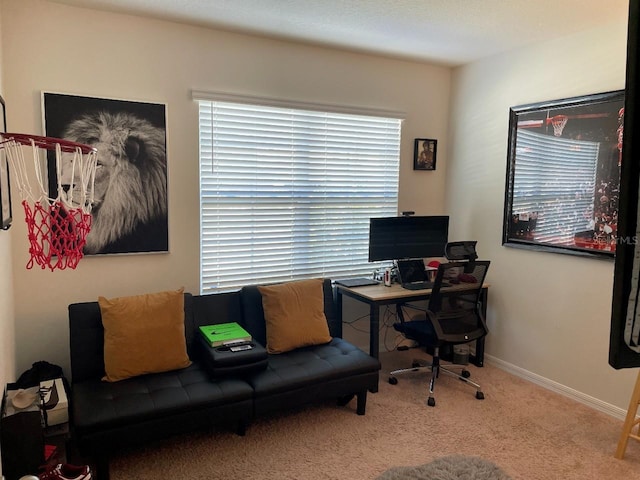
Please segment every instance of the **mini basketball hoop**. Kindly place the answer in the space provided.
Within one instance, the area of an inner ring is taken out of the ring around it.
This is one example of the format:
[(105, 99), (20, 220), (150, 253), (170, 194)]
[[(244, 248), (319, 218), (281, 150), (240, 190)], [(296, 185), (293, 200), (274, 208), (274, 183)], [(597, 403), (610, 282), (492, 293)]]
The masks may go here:
[(554, 131), (554, 136), (559, 137), (561, 136), (564, 128), (569, 118), (568, 116), (564, 115), (557, 115), (546, 120), (552, 124)]
[[(2, 133), (3, 140), (0, 144), (0, 153), (4, 152), (11, 165), (22, 200), (28, 232), (30, 259), (25, 267), (30, 270), (36, 262), (43, 270), (48, 267), (52, 271), (56, 269), (75, 268), (83, 255), (83, 250), (91, 225), (91, 214), (97, 157), (97, 150), (90, 146), (55, 138), (13, 133)], [(55, 198), (48, 193), (44, 183), (49, 181), (47, 151), (53, 151), (55, 155), (55, 168), (57, 184), (57, 190)], [(35, 180), (36, 188), (31, 185), (31, 179)]]

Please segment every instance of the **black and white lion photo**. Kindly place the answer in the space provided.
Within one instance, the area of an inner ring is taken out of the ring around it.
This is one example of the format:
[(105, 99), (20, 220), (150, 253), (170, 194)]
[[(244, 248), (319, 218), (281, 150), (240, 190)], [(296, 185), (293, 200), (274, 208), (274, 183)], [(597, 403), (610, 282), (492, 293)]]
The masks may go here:
[[(98, 254), (164, 252), (168, 251), (168, 221), (166, 135), (165, 105), (47, 93), (43, 93), (46, 135), (89, 145), (97, 149), (97, 165), (95, 180), (91, 230), (84, 248), (84, 254)], [(69, 176), (62, 164), (62, 177)]]

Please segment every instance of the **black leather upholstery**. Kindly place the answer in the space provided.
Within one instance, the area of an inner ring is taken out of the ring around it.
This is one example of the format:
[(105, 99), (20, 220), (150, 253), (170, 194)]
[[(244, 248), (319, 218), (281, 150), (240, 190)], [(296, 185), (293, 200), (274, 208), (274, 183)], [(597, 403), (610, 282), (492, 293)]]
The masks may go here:
[(196, 409), (244, 400), (252, 397), (252, 389), (244, 382), (230, 379), (212, 383), (205, 371), (196, 364), (187, 368), (169, 372), (141, 376), (117, 382), (112, 384), (100, 381), (84, 382), (76, 385), (77, 400), (74, 406), (74, 424), (77, 429), (85, 426), (89, 429), (98, 425), (116, 426), (163, 416), (185, 408)]
[(357, 412), (364, 415), (367, 391), (377, 391), (380, 362), (341, 338), (341, 326), (337, 320), (333, 290), (330, 280), (324, 280), (325, 313), (333, 340), (328, 344), (298, 349), (287, 353), (268, 356), (266, 370), (263, 364), (258, 372), (244, 372), (242, 376), (213, 377), (202, 355), (197, 329), (199, 325), (237, 321), (251, 333), (255, 340), (264, 345), (266, 335), (261, 296), (257, 287), (245, 287), (241, 291), (215, 295), (194, 296), (185, 293), (185, 334), (188, 352), (193, 364), (185, 369), (136, 377), (113, 383), (100, 381), (104, 374), (103, 347), (103, 329), (98, 302), (75, 303), (69, 306), (70, 347), (72, 380), (71, 397), (71, 420), (81, 451), (102, 458), (115, 448), (125, 445), (137, 445), (173, 434), (213, 425), (235, 423), (240, 434), (252, 418), (263, 412), (287, 408), (322, 399), (358, 395)]
[(300, 348), (285, 354), (269, 354), (267, 369), (251, 375), (247, 379), (255, 391), (255, 410), (256, 414), (287, 408), (328, 398), (337, 398), (344, 395), (359, 393), (366, 396), (366, 391), (376, 385), (380, 363), (375, 359), (343, 339), (333, 338), (329, 344)]
[[(194, 364), (185, 369), (137, 377), (113, 383), (100, 381), (105, 372), (103, 356), (104, 331), (98, 302), (75, 303), (69, 306), (70, 346), (72, 382), (71, 415), (76, 436), (81, 441), (81, 450), (90, 450), (97, 447), (105, 451), (126, 443), (143, 443), (153, 438), (152, 434), (163, 436), (188, 430), (189, 418), (185, 418), (185, 411), (193, 418), (193, 427), (207, 425), (202, 420), (213, 416), (211, 410), (224, 405), (224, 415), (221, 419), (241, 425), (248, 423), (253, 413), (252, 399), (254, 390), (245, 382), (229, 379), (222, 382), (213, 382), (198, 356), (196, 331), (193, 310), (193, 295), (185, 292), (185, 335), (188, 353)], [(145, 425), (136, 436), (131, 430), (136, 424)]]
[(98, 445), (103, 444), (103, 448), (109, 448), (109, 442), (99, 438), (106, 432), (121, 430), (121, 435), (113, 435), (112, 441), (125, 442), (132, 437), (128, 430), (132, 425), (156, 423), (162, 425), (163, 436), (182, 431), (183, 414), (187, 412), (201, 423), (211, 415), (211, 411), (221, 406), (228, 407), (224, 417), (248, 423), (252, 415), (252, 405), (253, 389), (245, 382), (234, 379), (212, 382), (208, 374), (197, 362), (187, 368), (174, 371), (136, 377), (113, 383), (103, 382), (98, 379), (73, 384), (73, 422), (76, 435), (81, 439), (96, 436)]
[(252, 375), (246, 379), (254, 387), (256, 398), (294, 388), (303, 388), (323, 381), (349, 377), (351, 375), (365, 373), (377, 370), (378, 361), (350, 343), (339, 338), (334, 338), (329, 344), (300, 348), (285, 354), (270, 354), (266, 370)]
[[(247, 380), (255, 390), (255, 410), (257, 414), (289, 407), (323, 399), (358, 393), (365, 396), (368, 389), (377, 389), (377, 379), (380, 362), (341, 338), (342, 334), (342, 326), (337, 316), (333, 288), (330, 279), (325, 279), (323, 284), (324, 302), (324, 311), (332, 341), (327, 344), (300, 348), (284, 354), (269, 354), (267, 369), (248, 376)], [(266, 331), (262, 298), (257, 285), (243, 287), (241, 291), (242, 316), (245, 327), (261, 344), (266, 345)]]

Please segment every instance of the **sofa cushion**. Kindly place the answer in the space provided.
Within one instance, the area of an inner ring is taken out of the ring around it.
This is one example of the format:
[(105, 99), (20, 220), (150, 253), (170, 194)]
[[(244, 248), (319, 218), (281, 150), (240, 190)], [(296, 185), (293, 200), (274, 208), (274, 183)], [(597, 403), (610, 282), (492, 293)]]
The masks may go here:
[(323, 279), (312, 279), (267, 286), (258, 286), (261, 295), (266, 325), (267, 349), (268, 353), (275, 354), (287, 352), (300, 347), (330, 343), (331, 337), (324, 312)]
[[(254, 340), (266, 346), (266, 331), (262, 301), (262, 297), (257, 285), (251, 285), (245, 286), (237, 293), (241, 309), (241, 314), (235, 316), (244, 328), (252, 334)], [(342, 337), (342, 322), (338, 317), (335, 305), (334, 290), (332, 284), (331, 279), (325, 279), (323, 284), (324, 300), (324, 311), (331, 337)], [(202, 300), (207, 304), (212, 303), (205, 297), (214, 297), (220, 294), (214, 295), (205, 295), (201, 296)], [(229, 318), (234, 318), (233, 311), (232, 314)]]
[(188, 367), (191, 363), (186, 348), (184, 318), (184, 300), (183, 289), (111, 299), (99, 297), (99, 303), (104, 329), (104, 361), (106, 374), (102, 380), (113, 382), (143, 374), (163, 372)]
[(245, 405), (249, 414), (253, 392), (249, 384), (239, 379), (229, 379), (212, 382), (207, 372), (199, 363), (196, 362), (187, 368), (168, 372), (139, 376), (113, 383), (102, 382), (98, 379), (73, 384), (71, 406), (72, 404), (74, 423), (74, 427), (83, 434), (117, 427), (149, 422), (155, 419), (177, 415), (186, 411), (197, 412), (202, 409), (207, 409), (233, 404)]
[(342, 378), (346, 378), (360, 374), (376, 372), (380, 369), (380, 362), (345, 340), (338, 338), (333, 338), (328, 344), (305, 347), (279, 355), (269, 355), (269, 362), (266, 370), (259, 372), (247, 377), (247, 381), (255, 388), (255, 396), (260, 397), (300, 388)]

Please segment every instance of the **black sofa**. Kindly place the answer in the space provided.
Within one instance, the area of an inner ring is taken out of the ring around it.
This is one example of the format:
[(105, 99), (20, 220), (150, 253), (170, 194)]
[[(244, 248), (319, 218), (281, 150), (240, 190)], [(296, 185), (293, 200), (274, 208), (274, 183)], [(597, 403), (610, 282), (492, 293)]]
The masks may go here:
[(344, 405), (355, 395), (357, 413), (364, 416), (368, 391), (377, 391), (380, 362), (343, 339), (342, 326), (336, 315), (334, 293), (331, 282), (328, 278), (323, 284), (325, 314), (332, 339), (328, 344), (301, 348), (285, 353), (268, 356), (265, 368), (236, 375), (212, 376), (197, 329), (199, 325), (236, 321), (245, 327), (260, 344), (265, 345), (266, 329), (260, 291), (256, 286), (243, 287), (239, 292), (210, 295), (193, 295), (185, 293), (185, 332), (188, 353), (193, 363), (185, 369), (136, 377), (113, 383), (104, 382), (103, 337), (104, 332), (98, 302), (77, 303), (69, 305), (71, 372), (70, 410), (73, 440), (82, 456), (92, 462), (101, 478), (108, 478), (108, 456), (118, 448), (142, 445), (154, 440), (207, 427), (234, 426), (238, 434), (243, 435), (248, 424), (259, 415), (332, 398)]

